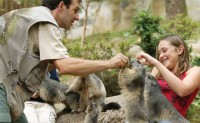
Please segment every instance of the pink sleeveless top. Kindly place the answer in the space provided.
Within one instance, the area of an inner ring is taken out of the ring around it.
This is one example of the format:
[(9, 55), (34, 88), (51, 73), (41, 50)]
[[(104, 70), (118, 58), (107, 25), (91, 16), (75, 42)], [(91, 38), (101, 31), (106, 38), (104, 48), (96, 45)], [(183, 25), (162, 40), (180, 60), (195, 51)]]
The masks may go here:
[[(198, 88), (192, 93), (190, 95), (183, 97), (179, 97), (169, 86), (165, 80), (161, 79), (160, 79), (158, 80), (157, 80), (159, 85), (160, 85), (162, 92), (166, 97), (172, 104), (180, 113), (182, 116), (186, 117), (186, 114), (187, 110), (192, 102), (195, 98), (198, 92)], [(186, 76), (186, 72), (184, 72), (182, 76), (180, 78), (182, 81)]]

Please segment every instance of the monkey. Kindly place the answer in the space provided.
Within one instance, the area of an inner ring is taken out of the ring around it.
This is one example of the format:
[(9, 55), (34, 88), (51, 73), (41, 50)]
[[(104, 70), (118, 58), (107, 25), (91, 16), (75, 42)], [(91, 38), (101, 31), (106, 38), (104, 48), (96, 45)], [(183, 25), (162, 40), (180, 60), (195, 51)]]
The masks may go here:
[[(77, 110), (79, 107), (79, 100), (80, 96), (79, 94), (75, 92), (71, 92), (67, 94), (65, 94), (65, 92), (69, 87), (69, 85), (67, 84), (63, 84), (54, 80), (51, 79), (47, 77), (42, 81), (42, 83), (37, 92), (40, 97), (41, 98), (46, 102), (52, 105), (56, 104), (57, 103), (62, 103), (66, 106), (65, 107), (64, 111), (71, 112), (71, 110)], [(61, 112), (56, 112), (59, 113)]]
[(134, 60), (130, 60), (128, 64), (123, 68), (122, 67), (118, 74), (118, 79), (119, 85), (121, 89), (121, 93), (124, 98), (126, 104), (125, 105), (126, 123), (148, 123), (149, 118), (148, 117), (147, 111), (145, 107), (144, 93), (145, 83), (145, 76), (146, 72), (142, 65), (141, 65), (139, 61)]
[(104, 111), (112, 109), (119, 109), (122, 107), (117, 103), (113, 102), (106, 104), (105, 103), (106, 94), (106, 90), (104, 85), (102, 81), (93, 73), (85, 76), (77, 76), (74, 81), (70, 86), (66, 93), (72, 92), (76, 92), (80, 94), (80, 98), (79, 103), (80, 108), (75, 112), (78, 112), (85, 111), (91, 100), (92, 101), (97, 105), (99, 111)]
[(85, 112), (86, 112), (86, 114), (85, 118), (84, 123), (97, 123), (98, 122), (98, 118), (99, 112), (97, 105), (92, 101), (91, 101), (87, 108)]
[(145, 72), (145, 68), (143, 67), (139, 61), (131, 60), (130, 60), (126, 67), (121, 69), (118, 75), (119, 80), (119, 86), (120, 84), (122, 94), (126, 101), (125, 111), (126, 113), (126, 122), (131, 123), (141, 122), (158, 123), (189, 123), (172, 105), (162, 93), (162, 92), (159, 85), (158, 84), (156, 79), (151, 75)]
[(147, 74), (145, 78), (145, 89), (144, 94), (146, 106), (148, 108), (149, 112), (149, 118), (155, 122), (156, 123), (189, 123), (189, 121), (184, 118), (174, 107), (167, 99), (162, 93), (162, 92), (159, 85), (158, 85), (157, 81), (152, 75), (148, 74)]

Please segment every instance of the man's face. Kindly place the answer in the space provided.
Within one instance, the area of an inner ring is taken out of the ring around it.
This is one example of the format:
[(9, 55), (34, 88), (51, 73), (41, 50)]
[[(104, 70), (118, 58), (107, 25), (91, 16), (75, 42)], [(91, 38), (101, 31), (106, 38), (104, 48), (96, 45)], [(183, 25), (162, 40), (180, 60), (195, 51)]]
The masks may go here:
[(63, 1), (63, 4), (60, 5), (62, 5), (61, 10), (59, 15), (59, 19), (58, 23), (60, 27), (65, 29), (68, 30), (70, 29), (74, 22), (79, 20), (79, 14), (78, 16), (79, 8), (79, 4), (80, 6), (79, 0), (72, 0), (71, 3), (71, 4), (67, 9), (67, 7), (64, 3)]

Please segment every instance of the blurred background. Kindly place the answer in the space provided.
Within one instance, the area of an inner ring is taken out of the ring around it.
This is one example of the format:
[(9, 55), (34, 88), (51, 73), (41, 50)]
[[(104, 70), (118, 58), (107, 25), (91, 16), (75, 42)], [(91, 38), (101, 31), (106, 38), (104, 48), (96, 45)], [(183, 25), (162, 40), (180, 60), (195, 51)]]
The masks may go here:
[[(72, 30), (68, 32), (67, 38), (74, 39), (79, 38), (82, 36), (83, 32), (84, 18), (87, 10), (87, 24), (86, 35), (90, 35), (96, 33), (110, 31), (120, 31), (125, 29), (129, 29), (132, 25), (132, 17), (137, 14), (138, 9), (139, 10), (143, 10), (151, 12), (152, 15), (159, 16), (165, 19), (173, 18), (174, 17), (178, 14), (183, 14), (189, 17), (194, 21), (199, 21), (200, 19), (200, 0), (82, 0), (83, 5), (81, 10), (80, 13), (80, 21), (76, 22)], [(41, 5), (41, 0), (0, 0), (0, 15), (4, 14), (6, 12), (16, 9), (34, 6)], [(87, 4), (89, 1), (89, 5)]]
[[(185, 40), (189, 47), (191, 58), (191, 65), (195, 65), (200, 66), (200, 0), (82, 0), (82, 3), (80, 13), (80, 20), (74, 23), (73, 27), (68, 31), (62, 29), (63, 38), (63, 42), (71, 56), (89, 59), (109, 59), (117, 53), (120, 52), (132, 58), (140, 51), (144, 51), (154, 56), (155, 54), (155, 45), (160, 36), (173, 33), (178, 34)], [(120, 94), (120, 89), (117, 82), (117, 76), (118, 70), (109, 70), (97, 73), (104, 83), (107, 91), (107, 96), (111, 96)], [(41, 5), (41, 0), (0, 0), (0, 15), (15, 9), (30, 7)], [(188, 119), (193, 123), (200, 123), (200, 95), (198, 95), (188, 111)], [(60, 76), (62, 82), (72, 83), (74, 77), (65, 75), (66, 76)], [(146, 68), (148, 73), (152, 68)]]

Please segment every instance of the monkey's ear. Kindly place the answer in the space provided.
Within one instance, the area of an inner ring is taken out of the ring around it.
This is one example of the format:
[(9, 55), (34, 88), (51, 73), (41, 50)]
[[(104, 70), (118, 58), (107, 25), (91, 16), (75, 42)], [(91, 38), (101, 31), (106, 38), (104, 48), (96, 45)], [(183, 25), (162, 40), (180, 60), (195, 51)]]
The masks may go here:
[(183, 53), (184, 49), (183, 45), (180, 45), (177, 50), (179, 56), (180, 55)]

